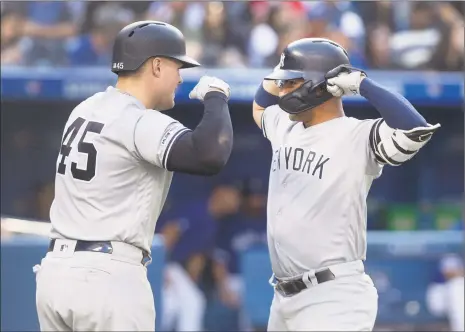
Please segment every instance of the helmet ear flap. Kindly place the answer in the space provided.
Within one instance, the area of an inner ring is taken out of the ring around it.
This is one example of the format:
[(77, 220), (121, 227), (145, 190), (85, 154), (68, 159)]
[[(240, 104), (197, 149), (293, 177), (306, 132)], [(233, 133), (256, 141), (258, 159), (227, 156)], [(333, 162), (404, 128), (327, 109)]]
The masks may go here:
[(326, 88), (326, 84), (324, 83), (320, 83), (322, 84), (317, 85), (314, 89), (316, 97), (320, 98), (321, 97), (323, 96), (325, 92), (327, 92)]
[(313, 81), (311, 80), (306, 80), (303, 85), (298, 89), (300, 91), (300, 95), (305, 98), (306, 97), (310, 95), (314, 86)]

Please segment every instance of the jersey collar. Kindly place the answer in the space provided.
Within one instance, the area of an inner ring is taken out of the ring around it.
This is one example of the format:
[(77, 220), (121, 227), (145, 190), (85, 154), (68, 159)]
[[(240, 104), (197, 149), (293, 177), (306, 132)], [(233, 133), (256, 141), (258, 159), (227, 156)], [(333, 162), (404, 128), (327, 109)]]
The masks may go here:
[(122, 94), (127, 96), (134, 100), (135, 102), (140, 108), (145, 110), (146, 108), (137, 98), (130, 94), (115, 87), (111, 86), (110, 85), (107, 89), (108, 92), (114, 92)]

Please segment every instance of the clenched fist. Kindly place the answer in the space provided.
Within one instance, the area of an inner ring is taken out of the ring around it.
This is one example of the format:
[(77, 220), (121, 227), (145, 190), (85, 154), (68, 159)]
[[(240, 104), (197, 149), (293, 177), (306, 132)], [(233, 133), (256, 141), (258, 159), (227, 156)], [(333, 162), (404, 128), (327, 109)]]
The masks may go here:
[(362, 81), (366, 76), (366, 75), (362, 70), (345, 65), (341, 65), (328, 72), (325, 77), (327, 85), (326, 87), (328, 92), (330, 92), (333, 96), (337, 97), (341, 97), (344, 95), (355, 95), (360, 93), (360, 85)]
[(229, 100), (230, 94), (230, 88), (228, 84), (222, 80), (215, 77), (206, 76), (202, 76), (198, 83), (189, 94), (189, 99), (197, 99), (203, 101), (205, 96), (207, 92), (213, 91), (217, 91), (225, 94)]

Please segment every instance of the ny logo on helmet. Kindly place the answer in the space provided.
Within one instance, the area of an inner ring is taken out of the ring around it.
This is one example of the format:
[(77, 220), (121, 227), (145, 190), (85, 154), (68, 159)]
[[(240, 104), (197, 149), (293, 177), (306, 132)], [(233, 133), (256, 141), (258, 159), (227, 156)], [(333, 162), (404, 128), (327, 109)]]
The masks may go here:
[(279, 68), (283, 68), (284, 67), (284, 63), (285, 55), (286, 54), (282, 53), (280, 59), (279, 66), (278, 64)]

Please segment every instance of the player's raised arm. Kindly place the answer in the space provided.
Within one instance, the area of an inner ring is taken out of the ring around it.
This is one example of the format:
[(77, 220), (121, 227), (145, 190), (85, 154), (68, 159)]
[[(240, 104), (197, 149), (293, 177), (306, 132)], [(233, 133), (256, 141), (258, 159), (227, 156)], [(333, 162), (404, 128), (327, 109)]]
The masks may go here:
[(224, 166), (228, 160), (232, 151), (233, 139), (233, 134), (232, 125), (229, 112), (228, 101), (230, 94), (230, 89), (228, 84), (218, 78), (204, 76), (188, 96), (192, 99), (198, 99), (204, 102), (204, 114), (202, 119), (198, 126), (192, 131), (186, 131), (177, 138), (167, 156), (167, 164), (166, 168), (171, 171), (175, 171), (197, 175), (213, 175), (218, 173)]
[(274, 82), (270, 80), (264, 80), (257, 90), (253, 103), (253, 116), (254, 120), (258, 126), (262, 129), (262, 116), (263, 112), (267, 107), (278, 104), (279, 99), (278, 95), (279, 93), (279, 89)]
[(393, 166), (397, 166), (410, 159), (430, 140), (433, 134), (440, 126), (440, 124), (432, 125), (428, 124), (409, 101), (399, 94), (392, 92), (378, 84), (366, 76), (364, 72), (358, 69), (346, 65), (342, 65), (327, 73), (327, 90), (335, 96), (340, 97), (344, 95), (349, 95), (360, 94), (370, 102), (378, 111), (383, 118), (375, 122), (370, 133), (370, 145), (378, 161), (383, 164), (388, 164)]

